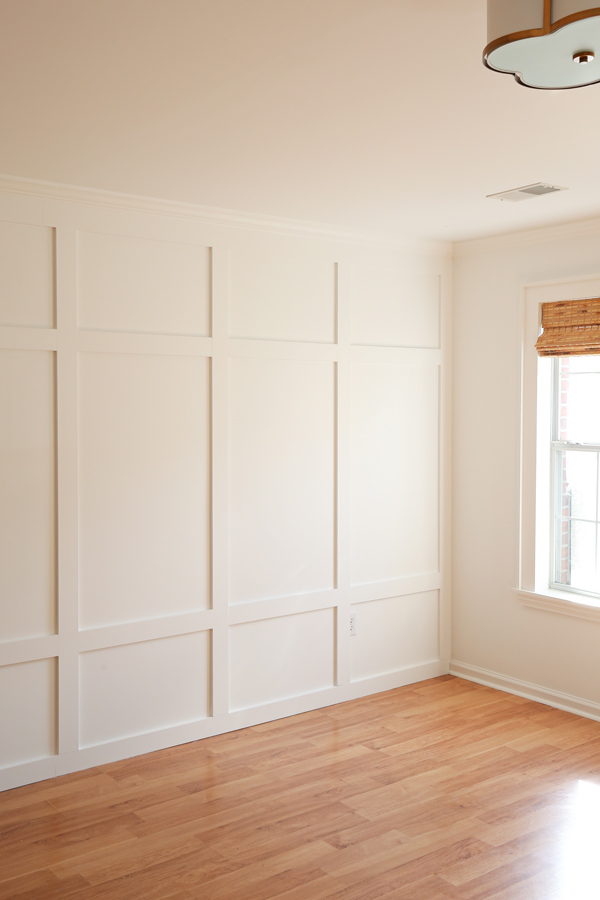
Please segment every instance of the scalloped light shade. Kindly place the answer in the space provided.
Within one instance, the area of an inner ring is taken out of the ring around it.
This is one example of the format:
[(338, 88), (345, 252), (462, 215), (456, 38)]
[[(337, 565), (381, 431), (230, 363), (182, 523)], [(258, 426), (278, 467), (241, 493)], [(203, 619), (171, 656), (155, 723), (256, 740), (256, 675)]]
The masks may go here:
[(512, 74), (520, 84), (533, 88), (554, 90), (580, 87), (600, 82), (600, 7), (591, 7), (580, 0), (488, 0), (488, 43), (484, 51), (483, 60), (488, 67), (499, 72)]

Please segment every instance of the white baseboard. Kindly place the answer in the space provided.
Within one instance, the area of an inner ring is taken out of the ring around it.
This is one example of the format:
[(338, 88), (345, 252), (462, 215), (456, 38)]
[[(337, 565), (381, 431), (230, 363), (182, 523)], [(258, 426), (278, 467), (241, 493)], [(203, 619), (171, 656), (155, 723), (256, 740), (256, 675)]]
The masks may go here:
[(457, 661), (453, 659), (450, 663), (449, 674), (531, 700), (578, 715), (595, 720), (600, 722), (600, 704), (581, 698), (517, 679), (488, 670)]
[(225, 715), (213, 717), (107, 743), (83, 748), (72, 752), (11, 767), (0, 769), (0, 792), (8, 789), (163, 749), (322, 708), (351, 700), (358, 699), (446, 674), (448, 670), (448, 661), (436, 660), (421, 665), (304, 695), (290, 698), (264, 705), (230, 712)]

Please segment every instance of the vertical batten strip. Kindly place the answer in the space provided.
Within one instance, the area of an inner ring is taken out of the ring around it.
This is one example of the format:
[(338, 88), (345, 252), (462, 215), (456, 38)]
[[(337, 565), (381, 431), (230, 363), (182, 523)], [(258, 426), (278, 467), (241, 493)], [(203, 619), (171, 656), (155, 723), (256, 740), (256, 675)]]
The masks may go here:
[(452, 311), (450, 290), (451, 280), (451, 271), (446, 263), (440, 278), (440, 336), (439, 345), (442, 355), (441, 364), (439, 368), (439, 429), (438, 436), (439, 458), (439, 496), (438, 513), (439, 547), (438, 563), (441, 580), (439, 611), (440, 622), (439, 639), (440, 659), (449, 665), (451, 654), (451, 487), (452, 461), (452, 358)]
[(57, 371), (57, 499), (58, 623), (59, 645), (58, 676), (58, 740), (60, 755), (76, 751), (79, 744), (78, 610), (78, 459), (77, 446), (78, 424), (77, 370), (77, 233), (74, 226), (58, 224), (56, 231), (56, 320), (58, 336)]
[(351, 265), (338, 263), (336, 267), (337, 273), (337, 339), (338, 347), (336, 409), (336, 582), (338, 597), (336, 620), (336, 685), (349, 684), (351, 677), (350, 610), (351, 567), (351, 492), (352, 488), (351, 445)]
[(212, 391), (211, 425), (212, 485), (211, 495), (212, 509), (212, 604), (214, 612), (214, 624), (212, 636), (212, 716), (227, 715), (229, 707), (228, 566), (229, 527), (228, 522), (228, 420), (229, 415), (228, 380), (228, 302), (229, 280), (229, 250), (224, 247), (212, 247), (212, 326), (213, 348), (211, 377)]

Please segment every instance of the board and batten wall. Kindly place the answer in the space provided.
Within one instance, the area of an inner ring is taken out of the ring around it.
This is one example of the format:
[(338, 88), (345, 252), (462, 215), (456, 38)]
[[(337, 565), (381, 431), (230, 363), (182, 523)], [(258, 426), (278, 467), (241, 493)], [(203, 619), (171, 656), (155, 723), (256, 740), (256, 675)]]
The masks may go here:
[(524, 289), (528, 286), (572, 281), (600, 276), (600, 219), (456, 244), (454, 257), (453, 310), (454, 335), (453, 398), (453, 518), (452, 673), (600, 719), (600, 620), (525, 606), (515, 591), (519, 584), (519, 552), (521, 416), (521, 353)]
[[(449, 256), (444, 246), (408, 248), (271, 223), (216, 220), (186, 207), (34, 187), (29, 183), (0, 195), (0, 788), (6, 788), (373, 693), (447, 672), (449, 659), (447, 487), (449, 384), (446, 351), (449, 326)], [(356, 613), (357, 635), (350, 637), (350, 613)]]

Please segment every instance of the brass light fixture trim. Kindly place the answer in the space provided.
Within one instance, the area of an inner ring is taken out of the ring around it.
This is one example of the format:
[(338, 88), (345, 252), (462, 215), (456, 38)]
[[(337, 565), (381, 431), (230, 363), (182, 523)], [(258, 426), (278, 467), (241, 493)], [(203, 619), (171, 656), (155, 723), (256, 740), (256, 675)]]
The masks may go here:
[(578, 51), (573, 56), (573, 62), (580, 64), (587, 64), (595, 59), (595, 55), (592, 51)]
[(567, 89), (600, 83), (600, 6), (585, 8), (585, 0), (488, 0), (488, 42), (483, 54), (483, 62), (489, 69), (513, 75), (518, 83), (531, 88), (551, 90)]

